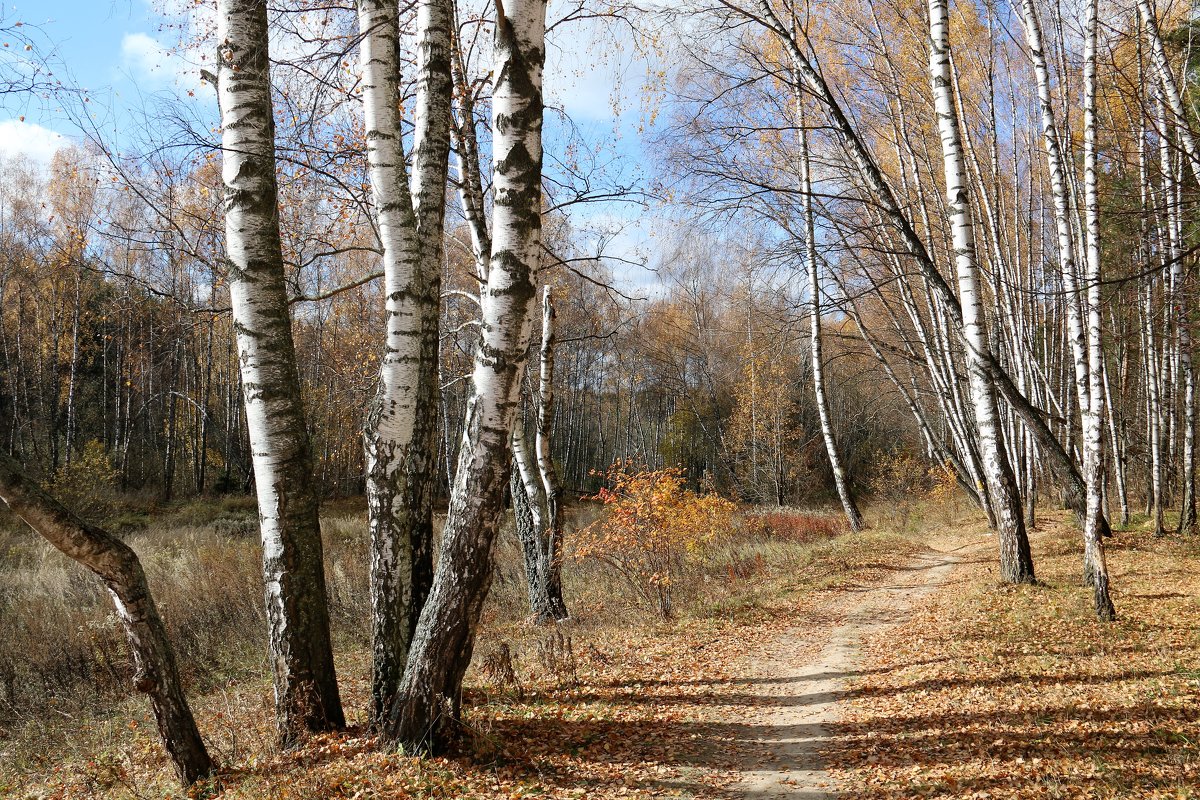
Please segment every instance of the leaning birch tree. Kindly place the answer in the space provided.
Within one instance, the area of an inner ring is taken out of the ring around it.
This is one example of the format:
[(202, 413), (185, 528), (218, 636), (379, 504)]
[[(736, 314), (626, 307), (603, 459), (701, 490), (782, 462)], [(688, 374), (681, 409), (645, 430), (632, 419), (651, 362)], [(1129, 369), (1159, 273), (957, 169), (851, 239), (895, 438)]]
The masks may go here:
[(414, 634), (403, 679), (385, 733), (409, 751), (426, 752), (442, 749), (459, 714), (462, 680), (471, 657), (480, 614), (491, 583), (493, 567), (492, 549), (502, 510), (504, 485), (508, 477), (511, 433), (519, 401), (520, 378), (529, 345), (536, 294), (533, 281), (541, 261), (543, 70), (545, 58), (546, 0), (517, 0), (508, 4), (496, 2), (492, 114), (492, 180), (494, 196), (489, 271), (480, 296), (482, 330), (476, 349), (464, 434), (434, 580)]
[(340, 728), (345, 724), (333, 662), (317, 495), (286, 292), (279, 220), (272, 100), (269, 71), (267, 6), (265, 0), (218, 0), (218, 95), (221, 117), (226, 252), (223, 259), (229, 286), (259, 511), (271, 667), (273, 672), (277, 720), (281, 740), (288, 745), (303, 730), (318, 731)]
[(98, 576), (108, 589), (126, 636), (134, 662), (133, 685), (149, 698), (160, 736), (182, 784), (187, 787), (211, 774), (217, 768), (207, 751), (182, 688), (173, 649), (149, 587), (139, 558), (127, 544), (103, 530), (85, 522), (40, 488), (9, 455), (0, 452), (0, 497), (12, 512), (18, 516), (57, 549)]
[[(966, 180), (960, 125), (953, 93), (949, 47), (948, 0), (929, 0), (930, 54), (929, 59), (931, 82), (942, 149), (948, 213), (961, 307), (961, 338), (963, 342), (979, 449), (989, 498), (1002, 548), (1017, 543), (1028, 544), (1019, 492), (1002, 436), (999, 409), (987, 355), (991, 352), (986, 327), (970, 204), (970, 193)], [(1034, 576), (1031, 563), (1029, 570), (1006, 571), (1004, 578), (1010, 582), (1033, 582)], [(1030, 559), (1027, 554), (1013, 554), (1001, 557), (1002, 566), (1018, 565)]]

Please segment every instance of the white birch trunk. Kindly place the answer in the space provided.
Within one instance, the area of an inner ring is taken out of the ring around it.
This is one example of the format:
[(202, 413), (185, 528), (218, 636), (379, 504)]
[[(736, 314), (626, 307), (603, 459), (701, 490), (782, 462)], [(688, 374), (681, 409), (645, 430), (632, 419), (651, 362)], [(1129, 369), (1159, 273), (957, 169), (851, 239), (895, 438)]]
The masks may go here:
[(311, 456), (285, 288), (275, 177), (274, 126), (269, 74), (267, 10), (265, 0), (218, 0), (219, 75), (218, 94), (221, 116), (227, 270), (260, 517), (270, 653), (280, 737), (287, 744), (302, 730), (326, 730), (345, 726), (332, 657), (317, 497), (313, 482)]
[(813, 386), (824, 444), (838, 495), (851, 531), (857, 533), (863, 528), (862, 516), (849, 490), (848, 482), (841, 461), (832, 427), (825, 388), (821, 331), (821, 287), (816, 250), (816, 231), (812, 200), (811, 162), (808, 144), (808, 136), (799, 95), (796, 100), (800, 127), (798, 140), (800, 160), (801, 200), (803, 219), (805, 262), (811, 293), (810, 326), (810, 352)]
[[(949, 54), (949, 27), (947, 0), (930, 0), (930, 72), (938, 126), (942, 144), (946, 190), (962, 315), (961, 324), (971, 395), (988, 493), (995, 516), (1001, 548), (1023, 542), (1026, 552), (1001, 558), (1005, 581), (1031, 583), (1034, 579), (1018, 488), (1000, 434), (999, 411), (987, 357), (990, 352), (985, 324), (965, 171), (962, 159), (962, 139), (952, 91)], [(1028, 562), (1029, 569), (1021, 569)]]
[[(422, 476), (409, 474), (425, 441), (417, 434), (423, 372), (423, 304), (425, 289), (422, 278), (416, 214), (408, 184), (399, 107), (400, 97), (399, 8), (385, 0), (358, 0), (365, 134), (372, 194), (383, 257), (386, 329), (376, 394), (367, 411), (364, 429), (364, 446), (371, 552), (370, 587), (372, 612), (372, 681), (369, 717), (375, 727), (385, 719), (403, 671), (412, 631), (431, 567), (431, 542), (421, 523), (431, 515), (431, 499), (414, 490)], [(427, 24), (427, 12), (419, 14), (418, 25)]]
[[(1060, 272), (1063, 285), (1069, 347), (1072, 359), (1076, 398), (1080, 411), (1085, 484), (1087, 501), (1084, 517), (1084, 576), (1087, 583), (1096, 587), (1096, 611), (1101, 618), (1112, 618), (1101, 538), (1104, 528), (1103, 500), (1102, 395), (1098, 362), (1102, 358), (1099, 313), (1099, 247), (1098, 206), (1088, 209), (1088, 272), (1095, 271), (1093, 283), (1096, 305), (1094, 343), (1091, 330), (1085, 330), (1085, 309), (1090, 306), (1091, 296), (1079, 286), (1070, 192), (1058, 128), (1052, 103), (1049, 72), (1044, 53), (1044, 39), (1034, 0), (1022, 0), (1023, 22), (1036, 80), (1043, 138), (1056, 224)], [(1092, 78), (1090, 91), (1085, 87), (1085, 104), (1092, 102), (1090, 192), (1095, 192), (1094, 136), (1095, 70), (1095, 46), (1093, 37), (1090, 44)], [(1088, 312), (1086, 318), (1089, 326), (1093, 316)], [(1093, 342), (1096, 352), (1090, 352)]]
[(1109, 579), (1100, 524), (1103, 512), (1104, 463), (1102, 419), (1104, 403), (1104, 383), (1101, 305), (1101, 251), (1099, 205), (1097, 182), (1097, 140), (1096, 117), (1098, 16), (1098, 0), (1087, 0), (1083, 78), (1084, 84), (1084, 177), (1087, 255), (1085, 273), (1085, 304), (1087, 315), (1087, 346), (1088, 406), (1083, 417), (1085, 476), (1088, 491), (1087, 512), (1084, 529), (1085, 551), (1085, 568), (1094, 591), (1094, 607), (1098, 618), (1107, 621), (1115, 619), (1115, 611), (1109, 592)]
[(432, 589), (421, 614), (387, 733), (412, 753), (443, 748), (458, 716), (463, 675), (470, 661), (477, 624), (492, 579), (492, 552), (509, 465), (510, 439), (519, 399), (520, 377), (528, 349), (536, 295), (533, 280), (541, 261), (542, 70), (544, 63), (546, 0), (519, 0), (497, 5), (493, 107), (493, 185), (495, 193), (491, 258), (487, 285), (482, 294), (482, 331), (474, 362), (473, 393), (468, 403), (464, 438)]
[(539, 374), (535, 440), (538, 470), (546, 503), (545, 516), (546, 525), (543, 548), (545, 565), (543, 583), (548, 608), (556, 620), (566, 619), (568, 613), (562, 595), (561, 567), (564, 529), (560, 509), (563, 490), (551, 453), (551, 433), (554, 417), (554, 374), (556, 338), (555, 323), (556, 316), (551, 288), (548, 284), (543, 288), (542, 307), (542, 333), (539, 357)]

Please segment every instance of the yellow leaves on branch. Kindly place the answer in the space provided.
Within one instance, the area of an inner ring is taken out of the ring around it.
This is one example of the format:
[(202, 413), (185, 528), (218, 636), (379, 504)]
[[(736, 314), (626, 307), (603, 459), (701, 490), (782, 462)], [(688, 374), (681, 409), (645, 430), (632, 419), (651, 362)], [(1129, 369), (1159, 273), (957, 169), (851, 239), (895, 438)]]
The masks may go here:
[(611, 568), (627, 581), (640, 599), (665, 619), (672, 614), (672, 587), (688, 557), (730, 532), (737, 505), (704, 486), (699, 492), (686, 488), (687, 474), (681, 467), (652, 470), (629, 461), (618, 460), (604, 473), (606, 486), (594, 497), (606, 506), (602, 517), (576, 534), (574, 555), (575, 559), (593, 559)]

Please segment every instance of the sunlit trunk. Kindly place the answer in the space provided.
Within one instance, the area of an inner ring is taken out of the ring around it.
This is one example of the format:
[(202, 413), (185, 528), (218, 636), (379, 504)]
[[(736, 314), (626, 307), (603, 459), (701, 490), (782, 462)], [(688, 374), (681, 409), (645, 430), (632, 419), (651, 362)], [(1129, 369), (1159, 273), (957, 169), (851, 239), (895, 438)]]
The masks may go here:
[(277, 720), (282, 741), (290, 742), (303, 730), (321, 731), (345, 725), (333, 663), (317, 497), (313, 480), (311, 454), (286, 295), (277, 203), (274, 127), (269, 73), (267, 8), (264, 0), (219, 0), (217, 37), (220, 45), (218, 92), (222, 123), (222, 173), (225, 189), (226, 264), (259, 509), (271, 664), (274, 677)]
[(465, 433), (433, 585), (419, 620), (396, 702), (386, 732), (409, 752), (439, 750), (445, 745), (458, 717), (462, 679), (471, 657), (479, 618), (492, 578), (492, 553), (509, 466), (511, 433), (519, 401), (519, 381), (530, 339), (531, 318), (536, 299), (533, 280), (541, 261), (542, 70), (544, 59), (546, 0), (519, 0), (497, 7), (493, 107), (493, 184), (494, 196), (492, 250), (487, 283), (481, 294), (482, 330), (474, 361), (473, 392), (468, 404)]

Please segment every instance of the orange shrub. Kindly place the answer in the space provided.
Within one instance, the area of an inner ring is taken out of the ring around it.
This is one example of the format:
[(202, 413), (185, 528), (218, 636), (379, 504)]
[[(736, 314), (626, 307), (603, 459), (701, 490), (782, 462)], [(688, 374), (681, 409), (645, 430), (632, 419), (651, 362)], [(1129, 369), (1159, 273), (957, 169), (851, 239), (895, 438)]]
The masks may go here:
[(712, 491), (697, 493), (685, 488), (686, 471), (678, 468), (651, 470), (618, 460), (605, 472), (606, 484), (595, 497), (604, 504), (605, 512), (599, 519), (576, 534), (574, 558), (593, 559), (607, 566), (624, 578), (639, 598), (665, 618), (672, 614), (672, 585), (688, 557), (730, 531), (737, 505)]
[(751, 525), (755, 532), (768, 537), (796, 543), (805, 543), (832, 538), (847, 532), (848, 528), (844, 519), (838, 516), (786, 511), (781, 510), (764, 512), (754, 515)]

